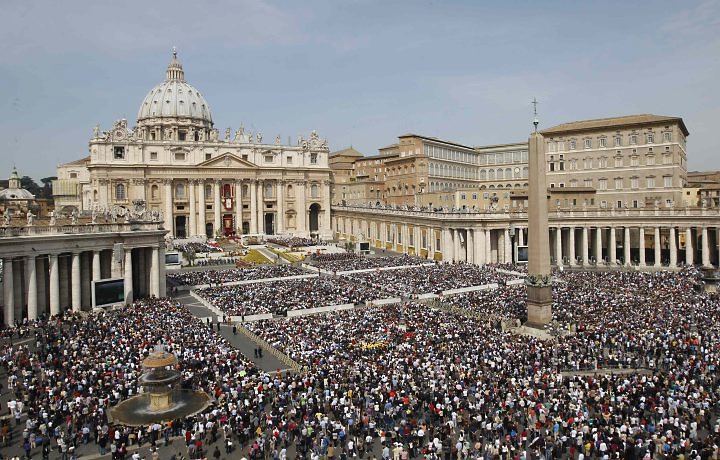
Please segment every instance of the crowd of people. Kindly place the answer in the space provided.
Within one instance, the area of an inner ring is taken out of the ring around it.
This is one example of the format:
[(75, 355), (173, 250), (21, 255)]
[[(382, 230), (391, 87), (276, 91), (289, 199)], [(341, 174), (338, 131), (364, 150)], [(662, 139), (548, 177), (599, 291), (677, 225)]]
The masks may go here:
[(332, 277), (315, 277), (303, 279), (279, 280), (270, 282), (247, 284), (236, 286), (222, 286), (196, 290), (196, 293), (229, 316), (237, 316), (263, 314), (284, 315), (287, 311), (329, 306), (362, 303), (391, 296), (382, 289), (352, 283), (343, 279)]
[(168, 281), (174, 285), (189, 285), (193, 286), (202, 285), (220, 285), (226, 283), (240, 281), (279, 278), (300, 275), (311, 273), (302, 268), (294, 265), (274, 265), (265, 264), (261, 265), (256, 265), (240, 268), (220, 270), (201, 270), (193, 271), (171, 272), (167, 274)]
[(182, 242), (174, 241), (173, 244), (174, 249), (180, 252), (193, 253), (195, 254), (200, 253), (204, 253), (223, 252), (223, 249), (218, 245), (214, 243), (206, 242), (196, 242), (188, 241)]
[[(519, 314), (523, 286), (509, 286), (442, 299), (451, 309), (410, 302), (303, 317), (246, 323), (246, 327), (305, 367), (300, 374), (263, 373), (223, 337), (171, 299), (141, 300), (124, 310), (84, 316), (70, 315), (25, 325), (36, 337), (33, 343), (5, 344), (0, 351), (0, 365), (8, 376), (11, 421), (0, 432), (20, 438), (31, 456), (48, 448), (63, 454), (84, 443), (95, 444), (100, 453), (112, 452), (114, 458), (123, 458), (129, 446), (184, 435), (187, 457), (200, 459), (221, 446), (228, 458), (344, 458), (348, 457), (419, 458), (569, 458), (573, 460), (593, 458), (717, 458), (720, 454), (720, 424), (717, 419), (720, 377), (720, 298), (700, 290), (697, 270), (687, 269), (679, 273), (660, 272), (560, 273), (554, 287), (554, 322), (577, 331), (560, 339), (544, 339), (500, 330), (491, 317), (498, 310), (509, 316)], [(205, 390), (216, 398), (215, 404), (202, 414), (169, 423), (134, 428), (114, 425), (107, 420), (108, 409), (119, 400), (137, 394), (142, 361), (158, 342), (177, 355), (185, 388)], [(299, 295), (316, 301), (324, 295), (346, 297), (348, 287), (342, 277), (319, 277), (272, 295), (283, 288), (268, 282), (248, 285), (248, 304), (272, 307), (278, 298)], [(461, 264), (440, 264), (457, 278), (476, 277), (472, 284), (486, 284), (487, 280)], [(359, 297), (378, 288), (353, 283)], [(603, 374), (583, 371), (608, 368)], [(481, 315), (463, 315), (463, 308)]]
[(367, 269), (413, 265), (421, 265), (429, 261), (406, 255), (397, 256), (371, 257), (353, 253), (331, 253), (329, 254), (319, 254), (306, 258), (306, 263), (327, 271), (340, 272), (346, 271)]
[(295, 237), (291, 237), (273, 236), (266, 238), (266, 242), (290, 248), (291, 249), (304, 247), (317, 246), (322, 246), (327, 245), (327, 242), (323, 240), (311, 238)]
[(235, 265), (242, 259), (239, 257), (233, 256), (235, 257), (222, 257), (206, 258), (198, 259), (194, 260), (194, 264), (201, 267), (208, 266), (234, 265)]
[(431, 293), (438, 293), (447, 290), (504, 282), (517, 277), (499, 272), (489, 266), (478, 266), (473, 264), (457, 263), (438, 263), (434, 265), (414, 267), (400, 270), (379, 271), (347, 275), (347, 278), (359, 283), (377, 288), (382, 288), (398, 296), (409, 297), (420, 294)]

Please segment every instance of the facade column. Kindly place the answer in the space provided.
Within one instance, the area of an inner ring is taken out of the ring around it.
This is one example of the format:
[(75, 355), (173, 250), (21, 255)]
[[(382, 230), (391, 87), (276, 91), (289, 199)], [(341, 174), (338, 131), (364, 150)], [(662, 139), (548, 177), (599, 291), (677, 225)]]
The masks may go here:
[(257, 211), (258, 233), (262, 234), (266, 233), (264, 217), (264, 181), (258, 180), (257, 185), (256, 183), (257, 190), (256, 194), (258, 203), (257, 204)]
[(512, 242), (509, 231), (507, 226), (504, 230), (504, 259), (505, 263), (512, 263), (513, 259), (512, 246)]
[[(296, 190), (295, 194), (296, 204), (296, 230), (302, 234), (307, 233), (306, 220), (306, 216), (307, 212), (306, 205), (306, 186), (304, 181), (298, 181), (295, 188)], [(378, 237), (377, 239), (382, 239)]]
[(694, 264), (694, 260), (692, 234), (692, 228), (688, 226), (685, 230), (686, 238), (685, 236), (686, 244), (686, 249), (685, 251), (686, 255), (686, 265), (690, 266)]
[(159, 297), (167, 297), (166, 288), (166, 278), (165, 255), (165, 248), (161, 242), (158, 251), (159, 277)]
[(50, 313), (51, 316), (57, 316), (60, 312), (60, 298), (59, 275), (59, 259), (58, 254), (49, 254), (49, 291)]
[(617, 246), (616, 235), (616, 231), (615, 227), (611, 226), (610, 229), (610, 233), (608, 246), (608, 250), (609, 258), (608, 258), (610, 265), (614, 266), (617, 262), (616, 251)]
[(596, 264), (600, 264), (602, 261), (602, 227), (596, 227), (595, 240), (595, 251), (594, 249), (596, 260)]
[(710, 260), (710, 256), (708, 240), (708, 231), (707, 227), (703, 226), (701, 230), (701, 236), (702, 240), (701, 243), (702, 259), (702, 263), (703, 267), (712, 267)]
[(499, 231), (496, 233), (497, 241), (497, 245), (496, 243), (497, 251), (497, 263), (503, 263), (505, 259), (504, 250), (505, 250), (504, 239), (504, 233), (503, 233)]
[(451, 236), (453, 239), (453, 260), (462, 261), (461, 252), (461, 247), (459, 230), (455, 229), (451, 229)]
[(486, 254), (485, 247), (485, 229), (479, 228), (474, 230), (475, 234), (474, 236), (475, 244), (475, 264), (481, 265), (486, 263), (485, 254)]
[(563, 266), (562, 257), (562, 227), (555, 227), (555, 252), (556, 266)]
[(654, 267), (661, 267), (661, 260), (660, 231), (660, 227), (654, 227), (654, 238), (653, 242), (654, 246)]
[(25, 264), (27, 287), (27, 302), (28, 312), (27, 314), (28, 320), (35, 320), (38, 316), (38, 297), (36, 263), (35, 255), (26, 257)]
[(150, 288), (149, 290), (150, 296), (160, 297), (159, 269), (159, 266), (161, 262), (159, 259), (159, 251), (158, 247), (153, 247), (150, 262)]
[(442, 255), (443, 253), (443, 260), (448, 262), (453, 260), (453, 254), (452, 246), (453, 242), (452, 241), (451, 230), (447, 228), (442, 230), (443, 240)]
[(213, 183), (213, 210), (214, 216), (213, 223), (213, 227), (216, 234), (219, 230), (224, 232), (222, 221), (222, 214), (221, 191), (221, 181), (216, 179)]
[(125, 303), (128, 304), (132, 303), (134, 294), (133, 291), (132, 264), (132, 250), (128, 248), (125, 248), (124, 261), (124, 283), (125, 299)]
[(94, 250), (92, 260), (92, 281), (96, 281), (101, 279), (101, 254), (99, 250)]
[(15, 320), (15, 307), (13, 262), (12, 258), (5, 258), (3, 261), (3, 283), (4, 305), (4, 321), (7, 327), (13, 327)]
[(190, 178), (187, 182), (189, 201), (189, 221), (187, 227), (187, 237), (193, 236), (197, 234), (197, 214), (196, 199), (195, 180)]
[(467, 263), (475, 263), (474, 250), (474, 234), (473, 236), (474, 230), (469, 228), (466, 231), (466, 243)]
[(73, 312), (79, 312), (81, 309), (81, 291), (80, 268), (80, 254), (76, 252), (72, 253), (71, 270), (71, 304)]
[(260, 232), (258, 232), (257, 211), (257, 190), (256, 181), (251, 181), (249, 186), (250, 190), (250, 234), (256, 234)]
[(630, 232), (630, 227), (625, 225), (624, 230), (624, 247), (623, 245), (624, 253), (624, 266), (631, 266), (631, 255)]
[(242, 182), (239, 178), (235, 182), (235, 232), (238, 236), (243, 233), (242, 229), (243, 201), (243, 189)]
[(323, 213), (321, 217), (321, 223), (319, 223), (319, 227), (318, 231), (321, 236), (324, 232), (327, 236), (328, 229), (330, 229), (330, 217), (331, 207), (330, 182), (325, 180), (323, 190)]
[(523, 246), (525, 245), (524, 240), (524, 229), (521, 227), (517, 229), (518, 233), (518, 244), (519, 246)]
[(639, 267), (646, 267), (645, 246), (645, 230), (643, 226), (640, 226), (639, 231)]
[(589, 262), (589, 244), (588, 231), (588, 227), (584, 226), (582, 229), (582, 262), (583, 266), (588, 266)]
[(163, 183), (165, 194), (164, 228), (169, 231), (171, 236), (174, 235), (174, 228), (173, 205), (173, 199), (172, 180), (166, 179)]
[[(276, 233), (280, 234), (284, 233), (285, 229), (285, 217), (284, 194), (284, 182), (281, 180), (277, 180), (277, 216)], [(328, 222), (328, 228), (330, 228), (330, 224)]]
[(575, 227), (571, 226), (569, 229), (569, 254), (570, 266), (576, 266), (576, 258), (575, 235)]
[[(206, 212), (205, 187), (205, 183), (202, 179), (198, 181), (198, 192), (199, 200), (198, 208), (199, 214), (197, 226), (197, 234), (207, 238), (206, 227)], [(209, 235), (210, 239), (216, 235)], [(212, 229), (215, 231), (218, 229)]]
[(677, 245), (675, 232), (675, 228), (673, 225), (669, 230), (669, 244), (670, 258), (669, 267), (674, 268), (677, 266)]

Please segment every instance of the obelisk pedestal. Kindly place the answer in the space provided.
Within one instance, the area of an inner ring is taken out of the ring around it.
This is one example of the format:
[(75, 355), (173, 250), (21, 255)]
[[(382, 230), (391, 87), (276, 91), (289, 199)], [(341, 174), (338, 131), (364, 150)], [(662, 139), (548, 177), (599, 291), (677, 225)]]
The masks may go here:
[(529, 327), (542, 328), (552, 320), (552, 295), (550, 261), (547, 193), (546, 176), (546, 162), (543, 136), (536, 131), (531, 134), (528, 142), (529, 146), (528, 161), (529, 165), (528, 212), (528, 275), (526, 279), (527, 297), (527, 309), (528, 319), (525, 325)]

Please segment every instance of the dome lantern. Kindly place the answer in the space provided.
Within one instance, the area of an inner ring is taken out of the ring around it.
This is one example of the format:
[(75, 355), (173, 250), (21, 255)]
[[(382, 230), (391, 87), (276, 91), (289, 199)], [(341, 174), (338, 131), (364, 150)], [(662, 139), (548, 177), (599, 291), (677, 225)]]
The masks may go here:
[(176, 80), (177, 81), (185, 81), (184, 76), (184, 71), (182, 67), (182, 64), (178, 62), (177, 57), (177, 52), (175, 47), (173, 47), (173, 57), (171, 62), (168, 66), (166, 73), (166, 81)]

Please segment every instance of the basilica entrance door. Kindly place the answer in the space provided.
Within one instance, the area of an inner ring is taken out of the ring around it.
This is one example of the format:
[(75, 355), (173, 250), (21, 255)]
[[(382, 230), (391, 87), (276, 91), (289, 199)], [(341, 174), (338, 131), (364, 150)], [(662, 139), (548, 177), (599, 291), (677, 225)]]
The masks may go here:
[(178, 238), (186, 238), (187, 236), (186, 226), (187, 216), (175, 216), (175, 236)]

